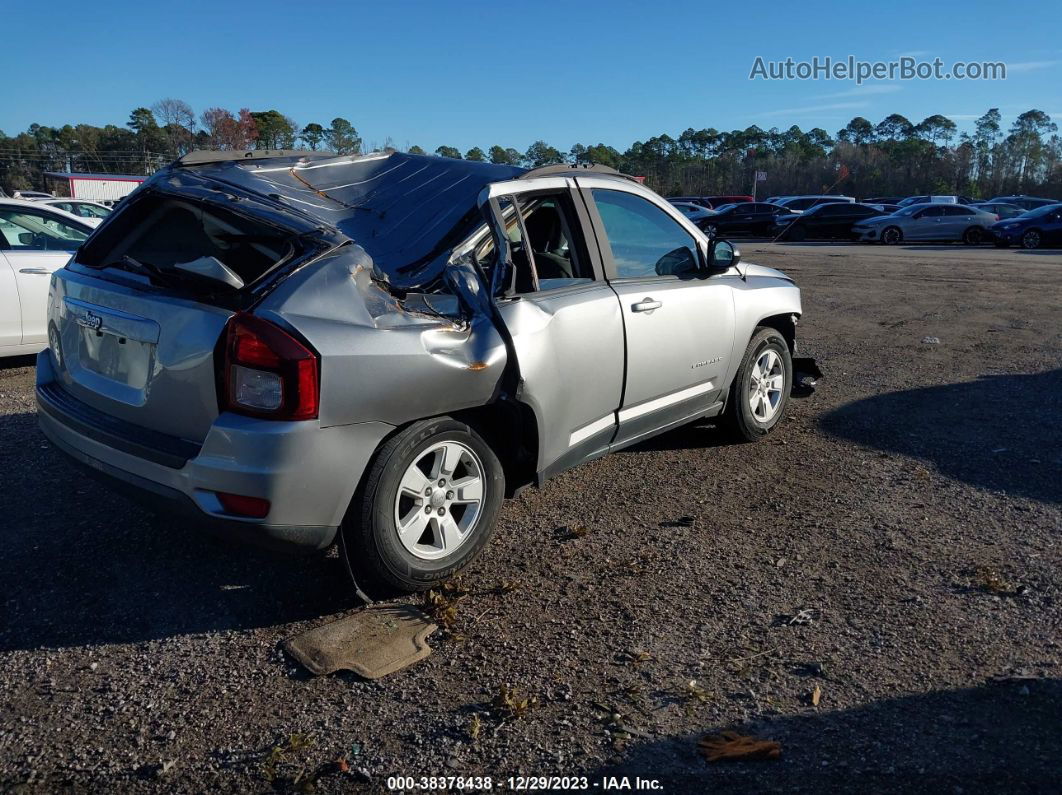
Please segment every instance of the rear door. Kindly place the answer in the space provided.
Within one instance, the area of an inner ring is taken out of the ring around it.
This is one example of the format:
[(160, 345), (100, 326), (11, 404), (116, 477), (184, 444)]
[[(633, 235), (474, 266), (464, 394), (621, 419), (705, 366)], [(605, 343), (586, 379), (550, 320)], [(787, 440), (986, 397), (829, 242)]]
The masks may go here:
[[(497, 202), (494, 212), (497, 225), (504, 224), (515, 278), (504, 278), (506, 289), (495, 300), (515, 349), (521, 383), (520, 400), (531, 405), (540, 419), (539, 470), (549, 475), (606, 452), (616, 432), (616, 415), (622, 400), (625, 360), (623, 320), (617, 297), (605, 278), (585, 203), (573, 190), (574, 182), (564, 177), (494, 184), (490, 189)], [(476, 254), (481, 263), (495, 259), (487, 250), (496, 246), (492, 239)]]
[(943, 217), (943, 205), (932, 205), (922, 210), (915, 212), (904, 233), (905, 239), (918, 240), (939, 240), (941, 234), (940, 229)]
[(616, 444), (627, 444), (655, 430), (701, 416), (719, 400), (734, 348), (734, 318), (733, 281), (739, 277), (722, 274), (708, 276), (703, 269), (703, 241), (660, 204), (637, 192), (625, 190), (614, 181), (580, 177), (600, 248), (607, 278), (620, 300), (626, 343), (626, 375)]
[[(0, 349), (8, 347), (20, 345), (22, 333), (20, 304), (14, 270), (2, 251), (0, 251)], [(0, 222), (0, 230), (4, 224)]]
[(4, 255), (13, 270), (21, 309), (21, 336), (23, 344), (47, 343), (47, 300), (51, 275), (66, 264), (72, 254), (88, 236), (88, 228), (42, 209), (8, 206), (0, 206), (0, 232), (4, 237)]
[(961, 239), (964, 232), (970, 225), (975, 225), (974, 212), (965, 206), (947, 204), (942, 207), (942, 214), (940, 219), (939, 230), (942, 239), (955, 240)]

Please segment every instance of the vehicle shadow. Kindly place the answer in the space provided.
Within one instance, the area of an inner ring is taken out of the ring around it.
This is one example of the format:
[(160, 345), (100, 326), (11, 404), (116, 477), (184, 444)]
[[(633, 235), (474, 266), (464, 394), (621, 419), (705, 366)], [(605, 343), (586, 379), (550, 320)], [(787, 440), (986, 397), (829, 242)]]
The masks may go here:
[(5, 370), (18, 369), (28, 367), (34, 367), (36, 362), (36, 354), (23, 355), (0, 358), (0, 370)]
[(617, 455), (655, 451), (698, 449), (732, 445), (734, 441), (729, 438), (710, 420), (702, 420), (690, 425), (684, 425), (616, 452)]
[(1037, 374), (987, 375), (973, 381), (881, 394), (843, 406), (822, 417), (819, 424), (825, 432), (875, 449), (920, 458), (936, 466), (942, 474), (975, 486), (1047, 502), (1062, 502), (1062, 422), (1062, 368)]
[[(591, 782), (614, 776), (628, 776), (633, 790), (635, 777), (660, 780), (664, 792), (714, 793), (725, 792), (1057, 792), (1058, 760), (1062, 754), (1062, 680), (1055, 678), (1007, 680), (959, 690), (939, 691), (884, 700), (846, 710), (830, 711), (825, 697), (821, 711), (808, 707), (807, 714), (760, 719), (751, 725), (706, 728), (701, 734), (675, 736), (631, 745), (620, 762), (588, 772)], [(782, 756), (777, 760), (752, 760), (709, 763), (698, 753), (697, 740), (725, 728), (780, 743)], [(830, 693), (829, 681), (822, 683), (823, 693)]]
[(6, 482), (0, 500), (4, 531), (0, 539), (0, 582), (5, 584), (0, 606), (0, 651), (135, 642), (183, 634), (266, 627), (328, 615), (357, 606), (343, 563), (335, 556), (285, 557), (218, 541), (178, 518), (156, 516), (107, 491), (64, 459), (39, 432), (34, 412), (6, 416), (0, 424), (0, 470)]

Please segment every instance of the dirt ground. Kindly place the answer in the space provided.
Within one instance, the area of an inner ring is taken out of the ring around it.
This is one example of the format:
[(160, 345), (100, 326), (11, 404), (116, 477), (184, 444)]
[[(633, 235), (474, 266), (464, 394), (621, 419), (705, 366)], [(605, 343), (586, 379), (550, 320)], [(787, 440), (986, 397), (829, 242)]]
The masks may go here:
[[(785, 269), (804, 290), (801, 346), (827, 373), (814, 397), (792, 402), (786, 422), (761, 444), (728, 446), (708, 424), (679, 430), (559, 477), (507, 504), (490, 547), (449, 592), (451, 626), (433, 635), (430, 658), (377, 683), (347, 673), (312, 679), (279, 650), (283, 639), (351, 609), (353, 601), (337, 556), (290, 560), (217, 543), (179, 522), (157, 519), (81, 478), (37, 431), (29, 361), (0, 366), (0, 790), (365, 791), (386, 791), (389, 776), (491, 776), (494, 789), (510, 789), (509, 776), (585, 776), (588, 791), (607, 790), (612, 776), (658, 780), (664, 792), (826, 791), (1049, 792), (1062, 778), (1062, 253), (956, 247), (743, 244), (745, 259)], [(780, 743), (780, 759), (708, 764), (697, 751), (700, 737), (730, 729)]]

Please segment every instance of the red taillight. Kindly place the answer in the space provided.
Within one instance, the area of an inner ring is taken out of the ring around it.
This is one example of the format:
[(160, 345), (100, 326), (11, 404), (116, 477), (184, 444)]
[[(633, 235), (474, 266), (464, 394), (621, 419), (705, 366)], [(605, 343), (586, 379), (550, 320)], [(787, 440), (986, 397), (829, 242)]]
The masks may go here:
[(268, 514), (270, 507), (270, 501), (265, 499), (254, 497), (221, 492), (215, 492), (218, 500), (226, 513), (252, 518), (263, 518)]
[(278, 326), (254, 315), (239, 313), (231, 318), (226, 326), (223, 370), (220, 375), (221, 409), (251, 416), (282, 420), (301, 420), (317, 418), (319, 410), (318, 356), (312, 350)]

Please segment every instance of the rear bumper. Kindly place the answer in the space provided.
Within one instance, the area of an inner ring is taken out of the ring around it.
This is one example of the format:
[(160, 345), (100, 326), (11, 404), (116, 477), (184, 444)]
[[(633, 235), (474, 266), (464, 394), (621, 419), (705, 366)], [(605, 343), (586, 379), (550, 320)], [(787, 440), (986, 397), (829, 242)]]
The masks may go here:
[[(90, 412), (79, 412), (76, 400), (61, 400), (62, 390), (56, 382), (47, 350), (38, 356), (37, 395), (40, 428), (54, 445), (115, 490), (160, 512), (188, 516), (215, 532), (273, 548), (314, 550), (326, 548), (333, 540), (366, 466), (380, 443), (394, 429), (385, 423), (361, 423), (323, 428), (316, 422), (270, 422), (226, 414), (220, 414), (200, 447), (170, 437), (168, 446), (145, 430), (143, 437), (131, 438), (127, 428), (100, 427)], [(263, 519), (250, 519), (225, 513), (215, 493), (223, 492), (267, 499), (271, 509)], [(181, 444), (191, 456), (182, 461)]]

